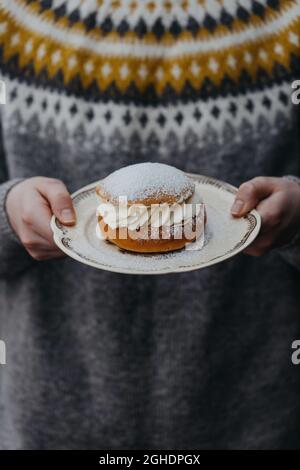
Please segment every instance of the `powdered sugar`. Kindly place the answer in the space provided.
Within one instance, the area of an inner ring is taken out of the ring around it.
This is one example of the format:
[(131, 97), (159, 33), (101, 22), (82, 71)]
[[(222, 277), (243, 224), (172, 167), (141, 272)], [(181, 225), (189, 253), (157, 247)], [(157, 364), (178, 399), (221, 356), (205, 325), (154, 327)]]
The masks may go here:
[(101, 185), (105, 193), (109, 194), (112, 200), (117, 200), (119, 196), (126, 196), (130, 201), (152, 198), (156, 198), (160, 196), (168, 196), (176, 198), (179, 202), (183, 193), (186, 197), (191, 195), (194, 189), (194, 182), (189, 178), (180, 170), (174, 167), (165, 164), (148, 162), (128, 166), (120, 169), (114, 172), (101, 181)]

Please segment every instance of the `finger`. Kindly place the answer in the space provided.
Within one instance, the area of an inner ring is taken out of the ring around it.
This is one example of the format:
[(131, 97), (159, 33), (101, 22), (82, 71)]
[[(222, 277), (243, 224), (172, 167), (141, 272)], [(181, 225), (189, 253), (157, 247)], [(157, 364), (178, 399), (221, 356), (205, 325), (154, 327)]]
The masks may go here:
[(243, 251), (243, 253), (254, 257), (258, 257), (263, 256), (266, 252), (266, 250), (258, 248), (252, 247), (250, 247)]
[(269, 197), (261, 201), (256, 208), (259, 213), (261, 217), (261, 234), (278, 231), (283, 227), (284, 223), (284, 217), (286, 206), (283, 194), (279, 192), (274, 193)]
[(264, 177), (258, 177), (242, 184), (239, 189), (232, 207), (231, 210), (232, 215), (236, 217), (241, 217), (245, 215), (257, 206), (259, 202), (269, 196), (274, 191), (276, 182), (276, 178)]
[(45, 182), (38, 187), (39, 191), (46, 199), (50, 206), (53, 213), (58, 219), (62, 224), (70, 226), (76, 224), (76, 216), (71, 197), (64, 183), (58, 180), (50, 179)]
[(62, 252), (58, 250), (59, 251), (43, 250), (27, 250), (31, 257), (38, 261), (44, 261), (53, 259), (57, 259), (65, 257), (65, 254)]
[(265, 253), (271, 249), (272, 249), (275, 242), (275, 239), (273, 238), (269, 235), (262, 235), (257, 238), (249, 247), (244, 250), (244, 253), (253, 255), (254, 256), (259, 256)]
[(258, 204), (257, 209), (261, 217), (261, 228), (259, 236), (256, 239), (245, 252), (245, 253), (258, 256), (266, 252), (284, 245), (287, 241), (287, 236), (285, 233), (285, 228), (287, 224), (286, 219), (286, 213), (287, 201), (284, 193), (279, 191), (273, 193), (271, 196), (263, 200)]
[(32, 244), (27, 245), (28, 251), (35, 252), (40, 252), (52, 254), (58, 254), (62, 253), (61, 250), (58, 249), (60, 248), (46, 247), (42, 245), (39, 245), (35, 243), (30, 243)]
[(54, 243), (50, 243), (46, 240), (31, 230), (23, 227), (21, 232), (19, 236), (22, 243), (26, 250), (31, 253), (33, 252), (37, 252), (41, 251), (46, 252), (60, 252), (59, 248)]
[(50, 222), (52, 215), (50, 208), (47, 202), (41, 194), (37, 191), (32, 191), (28, 196), (24, 195), (25, 200), (24, 205), (27, 209), (23, 211), (21, 216), (24, 227), (21, 235), (28, 239), (39, 239), (36, 241), (42, 244), (46, 244), (53, 247), (55, 246), (53, 239), (53, 235), (50, 226)]
[(274, 249), (278, 248), (282, 246), (286, 243), (286, 240), (281, 229), (282, 228), (277, 228), (273, 229), (270, 227), (265, 233), (261, 233), (256, 239), (249, 247), (244, 250), (244, 253), (249, 254), (255, 256), (260, 256)]
[(52, 246), (51, 248), (48, 240), (47, 240), (38, 233), (31, 229), (26, 226), (25, 226), (21, 228), (20, 235), (19, 235), (21, 240), (24, 245), (29, 245), (33, 247), (42, 248), (52, 249)]
[(272, 243), (269, 238), (260, 238), (262, 239), (256, 241), (249, 246), (242, 252), (246, 254), (246, 255), (255, 256), (261, 256), (265, 254), (273, 248)]

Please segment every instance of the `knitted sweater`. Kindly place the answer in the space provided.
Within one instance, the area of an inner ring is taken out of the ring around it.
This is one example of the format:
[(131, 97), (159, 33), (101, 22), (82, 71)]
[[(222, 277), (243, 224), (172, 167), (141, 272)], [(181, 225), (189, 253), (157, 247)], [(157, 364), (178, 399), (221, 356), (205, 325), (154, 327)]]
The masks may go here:
[(161, 276), (128, 276), (96, 270), (69, 259), (38, 262), (30, 258), (11, 229), (4, 209), (7, 192), (19, 179), (40, 175), (63, 179), (71, 192), (125, 165), (145, 161), (166, 162), (187, 171), (210, 175), (237, 185), (257, 175), (279, 176), (291, 174), (300, 176), (299, 108), (291, 103), (291, 81), (300, 77), (300, 2), (296, 0), (172, 0), (168, 1), (96, 0), (0, 0), (0, 52), (1, 76), (6, 82), (7, 103), (1, 106), (0, 203), (0, 339), (6, 342), (7, 364), (0, 367), (0, 449), (120, 449), (299, 448), (300, 421), (299, 370), (291, 363), (291, 343), (300, 336), (299, 291), (300, 246), (296, 241), (285, 249), (257, 258), (241, 255), (210, 268), (187, 273)]

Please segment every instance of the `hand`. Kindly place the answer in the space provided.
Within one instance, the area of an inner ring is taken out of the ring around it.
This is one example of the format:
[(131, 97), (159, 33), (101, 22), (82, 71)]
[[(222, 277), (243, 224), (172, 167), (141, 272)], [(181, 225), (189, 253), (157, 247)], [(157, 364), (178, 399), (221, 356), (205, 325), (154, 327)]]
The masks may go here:
[(253, 256), (260, 256), (275, 248), (281, 247), (289, 243), (300, 229), (300, 185), (296, 182), (284, 178), (266, 177), (257, 177), (241, 185), (239, 189), (231, 211), (234, 217), (240, 217), (244, 216), (255, 207), (262, 217), (262, 227), (259, 235), (252, 245), (249, 246), (244, 252)]
[(6, 202), (6, 209), (11, 225), (28, 253), (36, 260), (45, 260), (65, 256), (60, 249), (54, 244), (52, 232), (50, 228), (50, 220), (53, 214), (65, 225), (74, 225), (76, 221), (75, 214), (71, 198), (65, 186), (61, 181), (54, 179), (42, 177), (35, 177), (26, 180), (16, 185), (9, 191)]

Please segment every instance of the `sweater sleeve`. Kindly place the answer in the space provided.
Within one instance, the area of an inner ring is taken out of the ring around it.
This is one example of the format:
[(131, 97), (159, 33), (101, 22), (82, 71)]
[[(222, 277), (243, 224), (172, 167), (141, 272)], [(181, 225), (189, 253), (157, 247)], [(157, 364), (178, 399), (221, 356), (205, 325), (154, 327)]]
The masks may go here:
[(11, 226), (5, 208), (6, 198), (9, 190), (21, 180), (14, 179), (0, 184), (0, 278), (13, 276), (25, 270), (33, 261), (29, 254), (25, 250)]
[(8, 179), (8, 174), (6, 164), (5, 155), (1, 140), (0, 141), (0, 278), (13, 276), (19, 273), (28, 267), (33, 261), (22, 245), (10, 224), (6, 210), (6, 200), (9, 190), (16, 184), (22, 180), (18, 179)]

